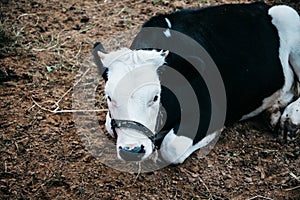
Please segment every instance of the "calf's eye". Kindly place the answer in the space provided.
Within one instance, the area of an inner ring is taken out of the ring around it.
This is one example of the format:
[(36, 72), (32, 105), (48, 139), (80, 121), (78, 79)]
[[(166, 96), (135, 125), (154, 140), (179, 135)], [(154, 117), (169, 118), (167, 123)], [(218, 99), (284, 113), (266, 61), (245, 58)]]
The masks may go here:
[(153, 102), (156, 102), (158, 100), (158, 96), (156, 94), (153, 99)]
[(109, 96), (107, 96), (107, 98), (110, 102), (111, 101), (111, 97)]

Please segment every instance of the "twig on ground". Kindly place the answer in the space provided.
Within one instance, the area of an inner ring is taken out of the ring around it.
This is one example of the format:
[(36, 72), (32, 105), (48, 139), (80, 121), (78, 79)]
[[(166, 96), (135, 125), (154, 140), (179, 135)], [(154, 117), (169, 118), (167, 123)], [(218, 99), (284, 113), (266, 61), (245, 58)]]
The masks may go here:
[(7, 173), (8, 172), (7, 163), (5, 160), (4, 165), (4, 170), (5, 168), (4, 172)]
[(286, 191), (290, 191), (295, 190), (300, 188), (300, 185), (296, 186), (292, 188), (283, 189)]
[(201, 178), (200, 176), (198, 177), (200, 181), (203, 185), (209, 194), (209, 199), (213, 200), (214, 199), (212, 194), (211, 193), (210, 189), (208, 187), (205, 183)]
[(75, 86), (77, 86), (82, 79), (87, 73), (90, 69), (90, 68), (83, 73), (80, 79), (75, 82), (74, 86), (73, 86), (66, 91), (61, 97), (59, 100), (54, 103), (56, 107), (54, 110), (51, 110), (40, 105), (32, 98), (31, 99), (35, 105), (41, 109), (42, 110), (52, 113), (56, 114), (59, 113), (67, 113), (84, 112), (103, 112), (108, 111), (108, 109), (104, 109), (80, 110), (68, 110), (70, 109), (64, 110), (59, 110), (60, 107), (59, 104), (66, 95), (72, 91)]
[(255, 145), (253, 148), (260, 150), (266, 153), (278, 152), (280, 150), (268, 149), (264, 149), (259, 147), (255, 147)]
[(37, 103), (34, 99), (31, 98), (34, 104), (40, 108), (42, 110), (52, 113), (56, 114), (61, 113), (69, 113), (84, 112), (105, 112), (109, 110), (107, 109), (103, 109), (87, 110), (57, 110), (57, 108), (56, 108), (53, 110), (48, 109), (43, 107)]
[(299, 177), (292, 172), (290, 172), (289, 175), (295, 179), (299, 182), (300, 182), (300, 177)]
[(89, 67), (82, 75), (80, 79), (75, 82), (74, 86), (70, 88), (63, 94), (59, 100), (55, 103), (57, 107), (57, 110), (59, 108), (59, 104), (62, 99), (72, 90), (73, 90), (73, 88), (79, 84), (80, 81), (81, 83), (82, 78), (87, 74), (90, 69)]
[(129, 185), (124, 188), (128, 188), (134, 185), (136, 182), (138, 178), (141, 173), (141, 162), (138, 162), (138, 168), (139, 166), (138, 171), (138, 172), (132, 183), (132, 184)]
[(272, 198), (266, 197), (259, 195), (252, 197), (247, 200), (253, 200), (259, 198), (270, 200), (274, 200)]
[(40, 23), (39, 22), (40, 18), (39, 17), (37, 14), (33, 13), (25, 13), (20, 15), (19, 15), (17, 19), (20, 20), (20, 18), (27, 16), (35, 16), (37, 19), (35, 24), (33, 25), (36, 26)]

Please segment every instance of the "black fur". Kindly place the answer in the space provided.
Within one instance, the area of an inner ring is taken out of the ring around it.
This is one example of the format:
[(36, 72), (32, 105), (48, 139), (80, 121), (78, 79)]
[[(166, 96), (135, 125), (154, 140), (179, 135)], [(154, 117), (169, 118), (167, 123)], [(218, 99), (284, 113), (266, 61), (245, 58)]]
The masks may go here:
[[(196, 9), (190, 9), (178, 11), (170, 14), (155, 16), (145, 23), (143, 27), (157, 27), (168, 28), (165, 18), (169, 19), (172, 25), (172, 30), (178, 31), (191, 37), (202, 45), (214, 60), (220, 72), (224, 82), (227, 98), (227, 105), (226, 124), (239, 120), (242, 116), (251, 112), (262, 105), (263, 99), (270, 96), (276, 91), (282, 87), (284, 83), (284, 77), (282, 67), (279, 58), (279, 37), (276, 29), (271, 22), (271, 18), (268, 14), (269, 6), (263, 3), (254, 3), (252, 4), (225, 5)], [(194, 139), (195, 144), (205, 136), (211, 116), (211, 102), (206, 84), (201, 76), (186, 60), (171, 52), (166, 60), (167, 64), (181, 73), (188, 79), (196, 93), (199, 103), (201, 112), (200, 117), (201, 121), (197, 135)], [(180, 126), (184, 126), (184, 121), (189, 119), (181, 119), (180, 111), (179, 104), (173, 103), (177, 100), (166, 88), (162, 88), (162, 103), (168, 114), (167, 122), (164, 131), (169, 130), (175, 127), (176, 132), (181, 121)], [(156, 42), (161, 42), (161, 38), (169, 39), (162, 34), (160, 35), (155, 34), (146, 36), (141, 32), (137, 36), (133, 42), (131, 49), (150, 49)], [(184, 89), (185, 86), (178, 86)]]

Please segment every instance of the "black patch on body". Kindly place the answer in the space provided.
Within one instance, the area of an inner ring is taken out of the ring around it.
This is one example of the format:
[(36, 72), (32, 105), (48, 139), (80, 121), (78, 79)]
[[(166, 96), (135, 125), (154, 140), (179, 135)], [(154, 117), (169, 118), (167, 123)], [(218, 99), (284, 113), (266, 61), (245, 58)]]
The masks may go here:
[[(271, 18), (268, 14), (269, 6), (263, 3), (254, 3), (251, 4), (224, 5), (197, 9), (188, 9), (175, 12), (170, 14), (154, 16), (144, 24), (144, 27), (154, 27), (169, 28), (165, 18), (171, 22), (171, 29), (178, 31), (189, 36), (201, 44), (210, 55), (216, 64), (220, 72), (224, 82), (227, 98), (227, 105), (226, 124), (240, 120), (242, 116), (251, 112), (262, 105), (262, 101), (271, 95), (282, 87), (284, 83), (284, 77), (282, 67), (279, 58), (279, 38), (278, 33), (275, 27), (271, 22)], [(188, 79), (197, 95), (201, 112), (198, 132), (194, 140), (194, 144), (200, 141), (206, 134), (210, 120), (211, 114), (211, 101), (207, 87), (201, 75), (184, 59), (177, 55), (171, 52), (166, 59), (167, 65), (177, 70)], [(162, 131), (170, 131), (173, 127), (176, 133), (179, 126), (184, 126), (184, 121), (190, 119), (181, 119), (179, 103), (174, 95), (165, 88), (162, 88), (161, 101), (167, 112), (167, 121)], [(166, 43), (168, 39), (162, 32), (160, 36), (155, 34), (144, 36), (141, 31), (137, 36), (132, 45), (131, 49), (151, 49), (150, 47), (161, 41), (160, 39), (164, 37)], [(178, 86), (184, 89), (185, 86)]]

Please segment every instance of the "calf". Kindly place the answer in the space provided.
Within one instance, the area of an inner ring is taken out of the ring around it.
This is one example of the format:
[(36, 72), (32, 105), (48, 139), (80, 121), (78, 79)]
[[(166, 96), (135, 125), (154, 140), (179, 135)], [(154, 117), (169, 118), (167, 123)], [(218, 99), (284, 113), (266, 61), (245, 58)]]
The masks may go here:
[[(163, 159), (170, 163), (181, 163), (193, 152), (211, 142), (224, 125), (255, 116), (265, 111), (270, 113), (270, 125), (274, 127), (278, 126), (291, 136), (295, 135), (299, 129), (300, 121), (300, 99), (296, 100), (299, 93), (300, 63), (300, 22), (298, 13), (293, 9), (287, 6), (277, 6), (271, 7), (263, 3), (225, 5), (195, 9), (187, 9), (168, 14), (155, 16), (145, 23), (143, 27), (134, 40), (130, 49), (126, 48), (106, 54), (101, 45), (96, 45), (94, 49), (95, 60), (106, 82), (105, 91), (109, 111), (106, 118), (106, 128), (113, 137), (117, 137), (117, 150), (119, 158), (128, 161), (140, 161), (146, 159), (155, 151), (159, 151)], [(205, 74), (215, 66), (217, 70), (215, 78), (220, 76), (222, 83), (217, 85), (217, 94), (224, 92), (223, 101), (218, 98), (213, 98), (210, 87), (219, 81), (205, 78)], [(194, 41), (205, 50), (214, 62), (199, 55), (192, 41)], [(210, 123), (214, 115), (220, 115), (220, 123), (211, 129)], [(180, 49), (190, 49), (186, 59), (180, 55)], [(177, 72), (188, 82), (181, 82), (174, 77)], [(201, 65), (200, 70), (196, 69), (193, 60)], [(163, 84), (164, 79), (170, 79), (169, 85)], [(175, 73), (167, 73), (166, 67), (172, 69)], [(197, 123), (192, 127), (190, 122), (196, 119)], [(192, 103), (183, 103), (190, 99)], [(187, 93), (191, 88), (194, 93)], [(178, 33), (185, 36), (178, 37)], [(193, 97), (186, 94), (193, 94)]]

